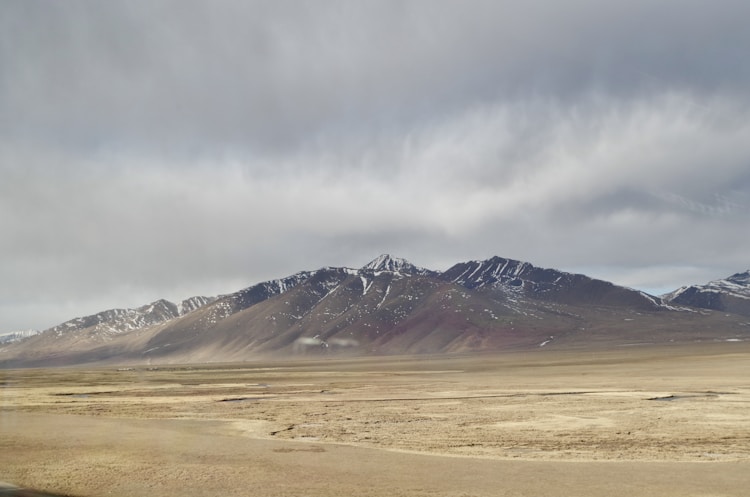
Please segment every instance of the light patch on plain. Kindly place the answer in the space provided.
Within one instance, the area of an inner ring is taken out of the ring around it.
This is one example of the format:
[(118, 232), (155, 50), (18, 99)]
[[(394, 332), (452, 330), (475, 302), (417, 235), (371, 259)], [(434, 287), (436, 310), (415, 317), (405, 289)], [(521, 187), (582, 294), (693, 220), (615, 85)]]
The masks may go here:
[(514, 421), (498, 422), (491, 425), (493, 428), (506, 429), (523, 430), (528, 429), (548, 431), (556, 431), (579, 430), (602, 428), (607, 428), (615, 426), (614, 421), (606, 417), (590, 416), (578, 416), (557, 415), (548, 417), (531, 419), (526, 421)]
[(239, 420), (230, 420), (226, 421), (233, 431), (238, 431), (242, 436), (246, 436), (252, 438), (265, 438), (269, 437), (269, 433), (277, 429), (278, 429), (274, 423), (264, 420), (250, 419), (243, 419)]

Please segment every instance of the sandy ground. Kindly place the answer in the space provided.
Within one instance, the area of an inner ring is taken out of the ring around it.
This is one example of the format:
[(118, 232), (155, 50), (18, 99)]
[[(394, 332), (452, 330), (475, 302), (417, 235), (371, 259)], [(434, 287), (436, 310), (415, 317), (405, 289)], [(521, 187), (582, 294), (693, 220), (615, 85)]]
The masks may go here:
[(539, 351), (534, 353), (448, 358), (382, 358), (190, 367), (27, 370), (0, 371), (0, 479), (17, 485), (80, 496), (192, 495), (327, 496), (338, 495), (445, 496), (745, 496), (750, 485), (750, 345), (731, 344), (650, 348), (631, 347), (605, 353)]

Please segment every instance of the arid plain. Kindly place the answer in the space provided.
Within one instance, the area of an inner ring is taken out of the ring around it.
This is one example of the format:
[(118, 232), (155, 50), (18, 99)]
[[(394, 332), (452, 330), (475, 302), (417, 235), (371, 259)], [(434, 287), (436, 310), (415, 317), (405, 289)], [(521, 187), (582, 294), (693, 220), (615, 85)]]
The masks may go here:
[(750, 342), (620, 347), (615, 350), (557, 350), (437, 357), (318, 358), (292, 361), (263, 361), (221, 365), (0, 370), (0, 480), (24, 487), (77, 496), (323, 496), (346, 495), (383, 496), (745, 496), (750, 486)]

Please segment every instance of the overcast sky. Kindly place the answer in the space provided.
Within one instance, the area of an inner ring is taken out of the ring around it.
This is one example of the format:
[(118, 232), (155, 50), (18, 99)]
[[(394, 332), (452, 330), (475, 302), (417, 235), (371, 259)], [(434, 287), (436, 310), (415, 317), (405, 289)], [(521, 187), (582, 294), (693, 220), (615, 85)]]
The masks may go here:
[(49, 327), (68, 319), (114, 307), (133, 307), (153, 300), (228, 293), (261, 281), (327, 265), (360, 267), (384, 251), (431, 269), (445, 269), (455, 262), (501, 256), (592, 276), (655, 293), (723, 277), (750, 268), (750, 4), (745, 0), (350, 1), (67, 1), (1, 0), (0, 5), (0, 331)]

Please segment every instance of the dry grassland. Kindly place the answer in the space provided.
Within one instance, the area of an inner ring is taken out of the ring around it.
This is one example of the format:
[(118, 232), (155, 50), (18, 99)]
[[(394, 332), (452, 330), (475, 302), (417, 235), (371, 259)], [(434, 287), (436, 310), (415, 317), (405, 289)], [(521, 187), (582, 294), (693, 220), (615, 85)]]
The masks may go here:
[(214, 496), (218, 495), (297, 496), (367, 495), (378, 496), (691, 496), (745, 496), (750, 488), (750, 345), (742, 343), (650, 348), (630, 347), (608, 352), (536, 351), (532, 353), (442, 358), (374, 358), (152, 368), (19, 370), (0, 371), (0, 479), (19, 485), (83, 496)]

